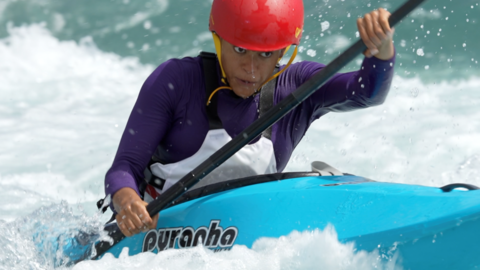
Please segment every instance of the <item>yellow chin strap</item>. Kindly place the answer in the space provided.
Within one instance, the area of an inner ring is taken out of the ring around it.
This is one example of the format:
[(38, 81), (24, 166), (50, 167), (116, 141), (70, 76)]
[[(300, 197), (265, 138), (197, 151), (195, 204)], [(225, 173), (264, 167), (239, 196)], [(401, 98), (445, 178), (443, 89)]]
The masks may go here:
[[(221, 59), (221, 41), (218, 35), (214, 32), (212, 32), (212, 34), (216, 51), (217, 57), (218, 58), (222, 74), (221, 82), (222, 81), (225, 85), (229, 85), (228, 84), (225, 72), (224, 71)], [(218, 90), (220, 90), (221, 89), (216, 89), (212, 94), (213, 97), (213, 93), (214, 93)], [(231, 90), (231, 87), (230, 88)], [(210, 98), (209, 99), (210, 101)]]
[[(221, 41), (219, 36), (214, 32), (212, 32), (212, 34), (216, 51), (220, 66), (222, 74), (222, 76), (221, 81), (227, 86), (223, 86), (219, 87), (212, 92), (207, 101), (207, 106), (210, 104), (214, 94), (220, 90), (225, 89), (233, 90), (232, 87), (228, 86), (228, 82), (222, 65), (221, 56)], [(271, 77), (265, 82), (255, 91), (253, 95), (254, 95), (260, 92), (261, 88), (270, 81), (274, 79), (280, 75), (283, 72), (291, 65), (297, 54), (297, 46), (295, 46), (295, 48), (290, 59), (284, 68), (275, 74)], [(285, 55), (291, 46), (288, 46), (285, 51), (284, 54)], [(280, 62), (281, 58), (279, 58), (277, 62), (277, 64)]]

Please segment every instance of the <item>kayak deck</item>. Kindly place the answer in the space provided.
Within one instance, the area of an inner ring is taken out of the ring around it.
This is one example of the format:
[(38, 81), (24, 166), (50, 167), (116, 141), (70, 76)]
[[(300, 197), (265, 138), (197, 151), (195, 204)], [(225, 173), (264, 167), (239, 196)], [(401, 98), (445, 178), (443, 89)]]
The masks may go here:
[(439, 188), (422, 186), (378, 182), (352, 175), (343, 176), (309, 176), (290, 179), (271, 181), (218, 192), (178, 204), (161, 212), (157, 229), (125, 239), (108, 251), (117, 257), (124, 247), (129, 247), (129, 254), (133, 255), (143, 251), (157, 252), (169, 248), (182, 248), (197, 245), (201, 236), (204, 246), (218, 250), (229, 249), (233, 245), (244, 245), (251, 247), (254, 241), (261, 237), (279, 237), (295, 230), (299, 231), (323, 229), (329, 224), (333, 225), (341, 242), (354, 242), (358, 250), (372, 251), (378, 248), (383, 255), (398, 251), (403, 260), (404, 269), (426, 267), (435, 267), (439, 269), (456, 268), (480, 265), (480, 205), (480, 191), (454, 190), (446, 193)]

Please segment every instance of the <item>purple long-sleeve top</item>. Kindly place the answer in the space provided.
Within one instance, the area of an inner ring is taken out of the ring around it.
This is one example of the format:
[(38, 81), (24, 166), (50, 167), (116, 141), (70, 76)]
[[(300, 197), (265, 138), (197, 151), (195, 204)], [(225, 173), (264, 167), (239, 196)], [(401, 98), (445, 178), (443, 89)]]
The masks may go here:
[[(106, 194), (114, 195), (120, 188), (129, 187), (139, 193), (138, 185), (143, 179), (143, 172), (153, 155), (161, 156), (163, 163), (174, 163), (191, 156), (199, 150), (209, 130), (209, 124), (206, 112), (206, 97), (201, 57), (188, 58), (172, 59), (162, 64), (148, 77), (143, 86), (129, 118), (118, 148), (113, 164), (106, 174), (105, 185)], [(294, 149), (300, 141), (313, 121), (332, 111), (348, 111), (382, 104), (388, 93), (393, 76), (394, 57), (389, 60), (381, 60), (374, 57), (364, 59), (360, 71), (337, 74), (306, 100), (273, 125), (271, 139), (273, 144), (278, 172), (283, 171)], [(232, 138), (236, 136), (258, 118), (259, 94), (245, 99), (236, 96), (231, 90), (222, 90), (217, 93), (218, 114), (226, 131)], [(293, 64), (279, 76), (274, 96), (274, 104), (278, 103), (325, 66), (319, 63), (304, 61)]]

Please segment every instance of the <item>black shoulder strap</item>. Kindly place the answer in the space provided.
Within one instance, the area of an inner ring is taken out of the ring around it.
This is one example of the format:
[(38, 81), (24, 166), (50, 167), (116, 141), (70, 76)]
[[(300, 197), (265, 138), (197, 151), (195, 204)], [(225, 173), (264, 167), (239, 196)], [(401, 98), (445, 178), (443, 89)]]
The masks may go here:
[[(218, 80), (216, 62), (216, 54), (202, 51), (199, 55), (202, 59), (204, 78), (205, 82), (206, 96), (205, 105), (211, 93), (218, 87)], [(207, 115), (209, 120), (209, 129), (222, 129), (223, 127), (220, 119), (217, 113), (217, 100), (216, 95), (214, 95), (209, 106), (206, 106)]]
[[(276, 77), (276, 78), (270, 81), (264, 86), (262, 88), (260, 92), (259, 111), (259, 118), (263, 116), (266, 112), (272, 108), (274, 104), (274, 95), (275, 89), (277, 82), (277, 78), (279, 77)], [(271, 140), (272, 128), (272, 126), (271, 126), (263, 132), (263, 136)], [(277, 66), (274, 71), (274, 74), (278, 73), (279, 67)]]

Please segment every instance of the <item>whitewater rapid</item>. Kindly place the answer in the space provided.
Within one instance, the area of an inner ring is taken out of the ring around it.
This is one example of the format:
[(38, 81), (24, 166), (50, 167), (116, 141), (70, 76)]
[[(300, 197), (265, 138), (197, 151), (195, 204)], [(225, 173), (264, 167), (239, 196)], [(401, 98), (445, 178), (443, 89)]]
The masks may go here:
[[(75, 224), (100, 225), (107, 217), (96, 214), (95, 201), (103, 197), (103, 178), (112, 161), (122, 132), (141, 85), (155, 66), (142, 64), (135, 58), (123, 57), (98, 49), (92, 38), (86, 37), (79, 42), (58, 40), (41, 24), (9, 27), (9, 37), (0, 40), (0, 153), (0, 269), (48, 269), (52, 267), (45, 258), (39, 258), (30, 239), (32, 228), (25, 225), (51, 221), (61, 222), (62, 217), (70, 217)], [(360, 175), (374, 180), (434, 186), (457, 182), (480, 185), (478, 170), (480, 164), (480, 133), (478, 104), (479, 100), (480, 77), (458, 80), (454, 78), (436, 78), (434, 73), (427, 81), (420, 77), (404, 78), (398, 73), (394, 79), (390, 95), (382, 106), (359, 111), (337, 114), (331, 113), (314, 123), (294, 153), (285, 171), (308, 171), (310, 161), (322, 160), (345, 172)], [(390, 264), (379, 263), (378, 253), (356, 252), (353, 243), (340, 244), (333, 227), (322, 231), (293, 233), (278, 239), (261, 239), (250, 249), (237, 245), (231, 252), (214, 253), (202, 247), (178, 251), (172, 250), (156, 255), (147, 253), (132, 257), (122, 256), (118, 260), (106, 255), (102, 260), (79, 263), (74, 269), (298, 269), (392, 269), (400, 266), (393, 256)]]

